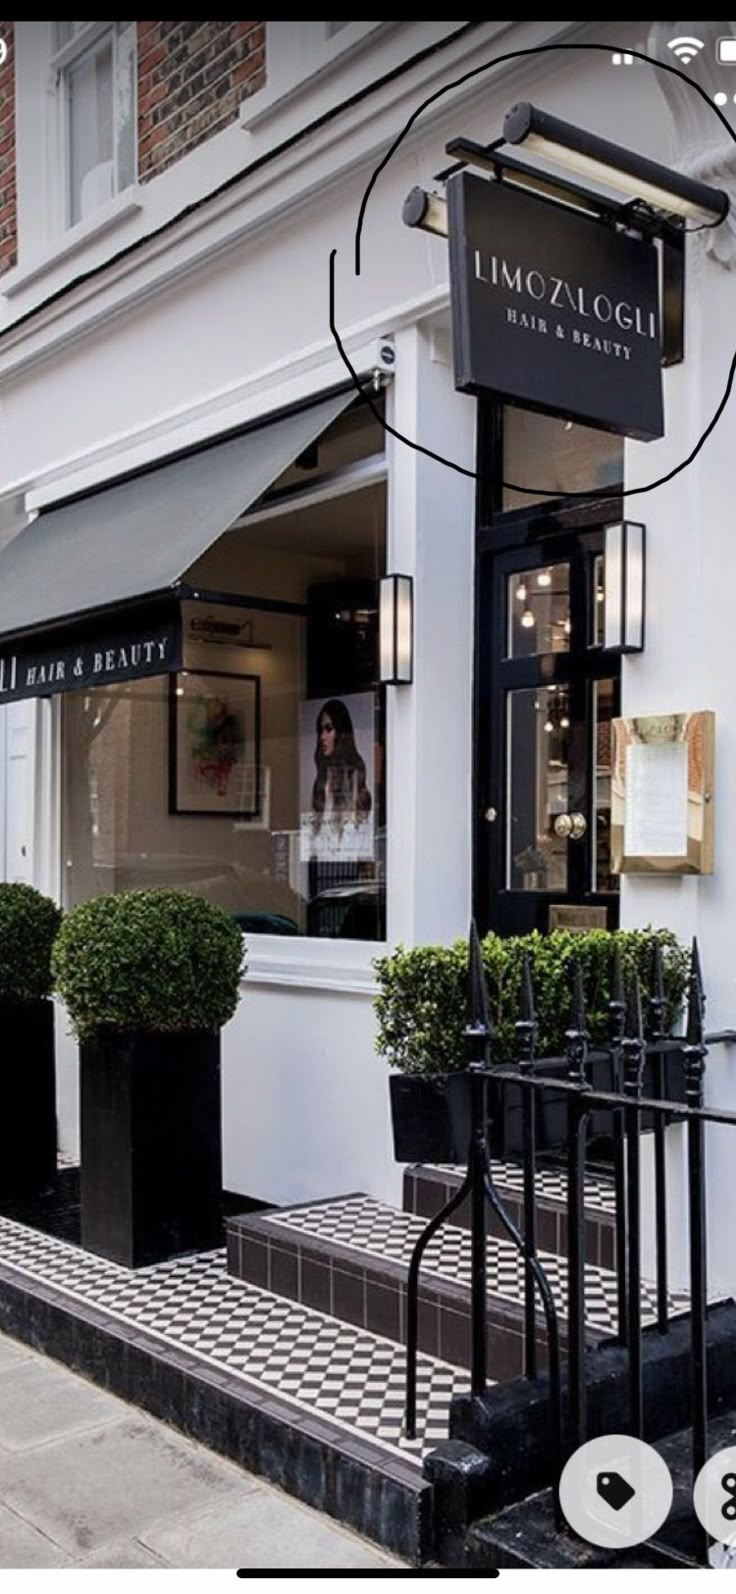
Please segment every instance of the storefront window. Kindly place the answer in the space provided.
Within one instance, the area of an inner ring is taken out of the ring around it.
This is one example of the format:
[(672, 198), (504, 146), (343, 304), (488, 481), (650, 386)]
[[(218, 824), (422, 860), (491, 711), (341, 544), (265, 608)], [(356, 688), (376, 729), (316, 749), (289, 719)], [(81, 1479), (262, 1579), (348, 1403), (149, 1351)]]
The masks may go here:
[(63, 700), (63, 887), (68, 906), (103, 892), (164, 885), (194, 891), (234, 913), (247, 932), (361, 939), (385, 938), (385, 743), (383, 694), (377, 684), (377, 582), (385, 570), (385, 483), (382, 473), (382, 429), (360, 408), (348, 412), (192, 569), (187, 580), (207, 598), (182, 604), (185, 667), (180, 673), (68, 694)]

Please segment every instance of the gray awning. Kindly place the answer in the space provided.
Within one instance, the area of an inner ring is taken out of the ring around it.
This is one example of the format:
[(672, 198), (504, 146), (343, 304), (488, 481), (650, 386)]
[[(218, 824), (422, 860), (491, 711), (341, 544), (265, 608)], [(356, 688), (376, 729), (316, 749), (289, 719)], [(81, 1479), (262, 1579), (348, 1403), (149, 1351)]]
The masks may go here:
[(41, 514), (0, 553), (0, 636), (14, 636), (171, 589), (198, 559), (342, 413), (355, 397), (352, 389), (257, 427), (250, 431)]

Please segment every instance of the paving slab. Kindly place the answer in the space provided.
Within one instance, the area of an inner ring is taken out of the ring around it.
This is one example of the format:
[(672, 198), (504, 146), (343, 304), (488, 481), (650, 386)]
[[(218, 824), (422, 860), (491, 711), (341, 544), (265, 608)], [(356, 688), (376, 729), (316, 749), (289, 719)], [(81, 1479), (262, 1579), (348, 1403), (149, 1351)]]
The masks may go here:
[(34, 1526), (0, 1503), (0, 1567), (17, 1569), (40, 1568), (61, 1568), (72, 1564), (68, 1555), (56, 1544), (52, 1542)]
[(165, 1564), (141, 1545), (138, 1541), (129, 1539), (112, 1546), (106, 1546), (88, 1557), (73, 1560), (70, 1564), (74, 1569), (164, 1569)]
[(161, 1518), (210, 1506), (229, 1493), (246, 1494), (248, 1479), (235, 1466), (216, 1457), (153, 1420), (137, 1415), (93, 1431), (68, 1437), (16, 1455), (0, 1457), (0, 1499), (71, 1554), (77, 1557), (142, 1533)]
[(17, 1366), (20, 1362), (31, 1360), (35, 1353), (22, 1343), (4, 1335), (0, 1335), (0, 1372), (7, 1368)]
[(148, 1569), (175, 1568), (382, 1571), (406, 1566), (317, 1511), (301, 1505), (259, 1479), (39, 1353), (0, 1335), (0, 1568)]
[(170, 1565), (179, 1569), (317, 1570), (327, 1569), (384, 1571), (404, 1564), (341, 1529), (326, 1518), (272, 1491), (259, 1488), (200, 1513), (157, 1524), (142, 1534), (143, 1543)]
[(57, 1365), (43, 1358), (34, 1356), (3, 1367), (0, 1362), (0, 1448), (18, 1452), (38, 1444), (121, 1420), (130, 1413), (130, 1406), (82, 1379), (62, 1372)]

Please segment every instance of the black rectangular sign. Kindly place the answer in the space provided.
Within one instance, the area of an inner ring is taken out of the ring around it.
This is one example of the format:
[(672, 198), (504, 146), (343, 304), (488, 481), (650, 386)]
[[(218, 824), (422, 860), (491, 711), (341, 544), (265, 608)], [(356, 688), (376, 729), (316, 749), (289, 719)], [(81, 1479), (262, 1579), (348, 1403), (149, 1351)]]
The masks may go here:
[(653, 243), (618, 232), (604, 223), (503, 184), (461, 171), (447, 182), (450, 275), (456, 388), (478, 394), (491, 392), (507, 401), (646, 441), (663, 436), (664, 428), (661, 372), (657, 253)]
[(29, 640), (0, 647), (0, 705), (10, 701), (105, 685), (146, 676), (166, 674), (181, 667), (181, 623), (178, 608), (162, 616), (160, 610), (146, 618), (136, 614), (128, 624), (119, 612), (111, 615), (108, 629), (100, 619), (95, 630), (87, 624), (81, 631), (41, 633), (36, 642)]

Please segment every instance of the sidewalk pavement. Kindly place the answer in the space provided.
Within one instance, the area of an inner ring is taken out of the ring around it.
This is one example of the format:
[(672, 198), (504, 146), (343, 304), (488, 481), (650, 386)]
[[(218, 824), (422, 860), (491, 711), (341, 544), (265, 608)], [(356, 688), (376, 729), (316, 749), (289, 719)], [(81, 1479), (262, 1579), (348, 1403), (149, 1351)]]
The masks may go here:
[(386, 1571), (404, 1564), (161, 1423), (16, 1341), (0, 1334), (0, 1568), (89, 1568), (322, 1569)]

